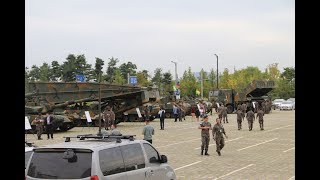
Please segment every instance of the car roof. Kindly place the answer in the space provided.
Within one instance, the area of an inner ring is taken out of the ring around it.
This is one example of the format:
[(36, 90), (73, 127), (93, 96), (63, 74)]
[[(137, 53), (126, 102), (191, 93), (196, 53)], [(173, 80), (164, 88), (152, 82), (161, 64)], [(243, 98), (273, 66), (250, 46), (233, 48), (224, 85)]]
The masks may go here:
[(127, 139), (121, 139), (122, 142), (118, 143), (114, 140), (115, 141), (96, 140), (74, 140), (70, 142), (65, 142), (53, 144), (45, 145), (40, 147), (34, 148), (37, 149), (56, 148), (65, 148), (84, 149), (89, 149), (94, 151), (94, 150), (106, 148), (120, 145), (124, 145), (136, 143), (140, 143), (141, 141), (146, 142), (146, 141), (141, 140), (137, 140), (131, 141)]

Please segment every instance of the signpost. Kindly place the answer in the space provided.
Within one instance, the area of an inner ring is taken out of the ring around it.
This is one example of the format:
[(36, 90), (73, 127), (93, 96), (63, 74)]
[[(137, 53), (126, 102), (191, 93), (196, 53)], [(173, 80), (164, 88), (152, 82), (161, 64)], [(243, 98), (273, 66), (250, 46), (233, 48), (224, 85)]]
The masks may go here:
[(137, 76), (130, 76), (129, 79), (129, 84), (136, 85), (137, 83)]
[(85, 82), (85, 76), (82, 74), (76, 74), (76, 81), (79, 82)]

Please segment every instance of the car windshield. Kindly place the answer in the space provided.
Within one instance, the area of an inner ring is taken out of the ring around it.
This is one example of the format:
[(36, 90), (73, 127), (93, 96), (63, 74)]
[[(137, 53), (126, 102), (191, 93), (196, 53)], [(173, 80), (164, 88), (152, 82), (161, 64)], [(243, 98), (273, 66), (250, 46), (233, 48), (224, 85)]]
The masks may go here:
[(27, 175), (35, 178), (56, 179), (74, 179), (85, 178), (91, 176), (91, 172), (92, 154), (91, 152), (78, 152), (74, 149), (76, 156), (75, 160), (71, 161), (69, 159), (63, 158), (65, 150), (53, 151), (35, 151), (31, 159)]

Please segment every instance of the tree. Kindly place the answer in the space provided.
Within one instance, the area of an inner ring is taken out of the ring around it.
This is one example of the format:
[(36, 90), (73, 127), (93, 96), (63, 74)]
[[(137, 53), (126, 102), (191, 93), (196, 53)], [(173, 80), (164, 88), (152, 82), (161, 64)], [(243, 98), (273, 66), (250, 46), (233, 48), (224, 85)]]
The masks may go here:
[(159, 92), (162, 96), (163, 92), (163, 90), (161, 84), (162, 80), (163, 82), (163, 78), (162, 69), (160, 68), (156, 68), (156, 70), (154, 72), (154, 76), (151, 81), (152, 81), (152, 83), (156, 85), (158, 87), (159, 91)]
[(173, 84), (172, 77), (172, 73), (171, 75), (170, 71), (167, 72), (163, 74), (163, 78), (162, 82), (164, 87), (163, 89), (164, 89), (163, 93), (164, 95), (168, 95), (169, 93), (169, 91), (171, 91)]
[(92, 65), (87, 63), (86, 59), (84, 54), (80, 55), (79, 54), (76, 58), (75, 63), (75, 73), (77, 74), (81, 74), (85, 76), (87, 81), (90, 81), (93, 77), (94, 79), (93, 75), (94, 77), (93, 71), (91, 67)]
[[(180, 83), (181, 96), (188, 96), (195, 97), (196, 95), (197, 85), (196, 78), (192, 72), (191, 70), (191, 66), (190, 68), (189, 66), (188, 71), (184, 71), (183, 76)], [(199, 88), (198, 90), (200, 90)]]
[(38, 67), (35, 65), (34, 64), (31, 68), (31, 70), (29, 72), (29, 77), (28, 77), (30, 81), (35, 82), (33, 81), (38, 81), (40, 77), (40, 71), (39, 67)]
[(64, 62), (61, 66), (62, 73), (62, 77), (63, 81), (68, 82), (75, 81), (75, 76), (77, 72), (76, 67), (76, 59), (75, 55), (71, 54), (70, 53), (66, 59), (67, 61)]
[(112, 83), (114, 81), (115, 75), (115, 70), (117, 69), (116, 64), (120, 61), (116, 58), (112, 57), (108, 59), (111, 61), (109, 61), (105, 77), (105, 80), (110, 83)]
[(126, 79), (124, 79), (121, 73), (120, 69), (116, 69), (114, 72), (114, 83), (123, 85), (124, 84), (126, 83)]
[(212, 67), (208, 76), (208, 77), (210, 84), (210, 88), (214, 89), (215, 87), (216, 89), (216, 73), (213, 69)]
[(136, 75), (136, 71), (137, 67), (136, 65), (129, 61), (128, 63), (124, 63), (119, 66), (119, 68), (123, 77), (126, 79), (128, 79), (128, 72), (130, 76), (134, 76)]
[(50, 76), (50, 81), (57, 81), (61, 78), (62, 72), (62, 71), (61, 67), (57, 61), (52, 61), (51, 63), (51, 67), (50, 71), (51, 69)]
[(146, 70), (141, 71), (136, 73), (138, 83), (140, 86), (144, 86), (146, 87), (151, 85), (151, 82), (148, 81), (148, 76), (149, 78), (148, 71)]
[(104, 63), (105, 62), (101, 59), (96, 57), (95, 67), (94, 72), (94, 76), (95, 82), (99, 82), (100, 78), (100, 74), (101, 76), (103, 72), (102, 71)]
[(50, 78), (50, 74), (51, 70), (50, 65), (49, 67), (48, 63), (43, 63), (41, 67), (40, 65), (39, 72), (39, 80), (43, 82), (49, 82)]

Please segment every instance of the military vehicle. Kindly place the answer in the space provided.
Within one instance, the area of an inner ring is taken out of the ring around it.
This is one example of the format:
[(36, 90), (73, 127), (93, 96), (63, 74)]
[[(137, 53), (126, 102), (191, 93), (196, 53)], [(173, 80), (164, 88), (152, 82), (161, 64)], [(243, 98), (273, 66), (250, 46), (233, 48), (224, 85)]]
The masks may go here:
[[(255, 80), (250, 83), (243, 89), (238, 91), (234, 89), (217, 89), (213, 90), (213, 102), (225, 105), (227, 108), (227, 113), (233, 113), (236, 109), (238, 104), (246, 103), (248, 108), (249, 109), (253, 107), (252, 102), (257, 102), (261, 107), (261, 103), (266, 99), (265, 95), (272, 90), (275, 86), (275, 82), (270, 80), (269, 81), (265, 80)], [(266, 111), (267, 114), (271, 111)]]
[[(65, 120), (59, 128), (61, 127), (65, 130), (68, 130), (64, 126), (69, 127), (76, 125), (80, 126), (88, 124), (85, 115), (85, 111), (89, 111), (92, 120), (94, 125), (98, 127), (99, 121), (99, 92), (100, 90), (101, 108), (102, 113), (106, 106), (111, 106), (116, 115), (116, 123), (120, 123), (125, 119), (123, 113), (128, 110), (149, 102), (149, 93), (146, 88), (129, 85), (118, 85), (101, 83), (89, 82), (30, 82), (26, 88), (25, 101), (26, 99), (26, 115), (36, 115), (40, 113), (44, 114), (48, 111), (52, 111), (54, 115), (59, 115), (63, 116)], [(65, 122), (69, 120), (72, 122)]]

